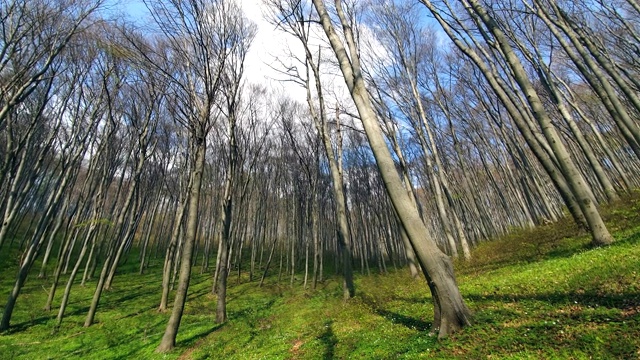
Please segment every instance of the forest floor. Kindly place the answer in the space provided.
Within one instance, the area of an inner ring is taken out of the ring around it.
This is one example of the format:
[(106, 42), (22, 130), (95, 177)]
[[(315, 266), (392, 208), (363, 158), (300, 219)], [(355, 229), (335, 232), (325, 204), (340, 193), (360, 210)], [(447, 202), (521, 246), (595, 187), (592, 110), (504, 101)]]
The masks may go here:
[[(285, 278), (279, 285), (274, 275), (260, 288), (243, 276), (238, 286), (235, 273), (229, 278), (228, 307), (229, 321), (223, 325), (215, 325), (215, 296), (210, 294), (211, 274), (199, 275), (199, 267), (195, 269), (175, 351), (168, 354), (155, 354), (170, 313), (157, 313), (161, 286), (160, 263), (153, 263), (148, 275), (138, 275), (133, 260), (116, 277), (113, 289), (103, 294), (95, 325), (86, 329), (82, 326), (95, 285), (92, 281), (85, 287), (75, 285), (63, 324), (55, 331), (56, 310), (49, 312), (42, 311), (49, 289), (49, 280), (30, 276), (16, 306), (11, 329), (0, 336), (0, 359), (353, 359), (640, 359), (640, 196), (636, 195), (605, 210), (607, 223), (617, 241), (613, 245), (601, 248), (590, 248), (588, 235), (564, 221), (531, 230), (521, 230), (501, 239), (481, 244), (473, 251), (473, 261), (456, 261), (458, 282), (464, 298), (475, 314), (476, 324), (440, 342), (429, 333), (433, 312), (428, 289), (423, 280), (412, 279), (405, 268), (385, 275), (356, 275), (357, 296), (343, 302), (340, 278), (332, 277), (320, 283), (316, 290), (303, 289), (299, 282), (292, 288)], [(18, 251), (4, 250), (0, 257), (0, 301), (4, 302), (14, 279)], [(61, 289), (55, 303), (60, 301)]]

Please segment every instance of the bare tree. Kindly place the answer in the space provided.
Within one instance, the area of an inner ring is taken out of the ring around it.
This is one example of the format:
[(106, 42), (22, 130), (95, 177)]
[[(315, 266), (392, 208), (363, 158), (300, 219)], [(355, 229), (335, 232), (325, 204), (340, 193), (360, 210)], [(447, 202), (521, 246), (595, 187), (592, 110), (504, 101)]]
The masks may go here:
[(221, 115), (222, 103), (222, 88), (234, 79), (228, 76), (235, 74), (228, 68), (235, 63), (229, 60), (239, 51), (244, 53), (248, 44), (247, 22), (243, 17), (240, 9), (231, 1), (219, 1), (193, 0), (185, 2), (174, 0), (147, 3), (156, 23), (167, 40), (159, 54), (159, 59), (148, 59), (153, 63), (158, 60), (157, 69), (164, 74), (172, 95), (179, 99), (178, 108), (174, 110), (175, 120), (189, 131), (189, 151), (190, 169), (189, 192), (186, 199), (185, 237), (181, 252), (181, 256), (178, 286), (172, 313), (162, 340), (156, 351), (163, 352), (171, 350), (175, 345), (175, 341), (187, 296), (193, 253), (198, 227), (198, 217), (203, 175), (206, 161), (207, 137)]
[[(39, 183), (49, 185), (41, 204), (43, 211), (31, 236), (31, 240), (22, 255), (15, 283), (4, 308), (0, 331), (8, 329), (15, 304), (29, 272), (39, 254), (44, 241), (51, 233), (55, 214), (66, 201), (66, 191), (76, 178), (81, 157), (85, 150), (89, 133), (80, 131), (65, 139), (66, 115), (72, 116), (71, 127), (83, 121), (73, 118), (76, 105), (68, 101), (78, 85), (72, 82), (75, 77), (56, 76), (56, 71), (64, 66), (72, 57), (64, 58), (67, 47), (86, 27), (90, 16), (101, 3), (88, 5), (81, 2), (71, 2), (57, 5), (47, 2), (20, 3), (2, 1), (2, 6), (3, 47), (0, 51), (0, 73), (3, 78), (0, 99), (0, 124), (7, 146), (0, 174), (0, 182), (7, 191), (2, 193), (0, 207), (4, 214), (0, 231), (0, 247), (19, 211), (26, 205), (25, 200), (37, 180), (43, 180), (46, 175), (51, 181)], [(60, 158), (55, 168), (49, 168), (57, 161), (51, 161), (50, 151), (54, 149), (60, 149)], [(58, 101), (52, 101), (55, 90), (63, 97)], [(76, 68), (77, 74), (81, 79), (84, 70)], [(26, 111), (16, 111), (19, 105)]]
[[(324, 153), (329, 165), (332, 181), (337, 228), (338, 243), (343, 256), (343, 297), (347, 299), (354, 296), (355, 292), (351, 265), (352, 237), (348, 220), (348, 212), (344, 186), (341, 148), (343, 139), (339, 137), (332, 142), (325, 92), (323, 88), (321, 67), (323, 63), (320, 46), (317, 51), (312, 50), (311, 35), (311, 8), (298, 1), (273, 1), (268, 3), (272, 10), (272, 20), (280, 29), (296, 38), (302, 46), (304, 51), (304, 58), (297, 58), (292, 54), (293, 60), (303, 66), (304, 73), (300, 74), (295, 66), (281, 72), (287, 73), (292, 80), (302, 85), (306, 91), (306, 98), (311, 117), (317, 132), (322, 142)], [(339, 121), (336, 125), (336, 135), (341, 134)]]
[[(236, 16), (232, 25), (234, 48), (230, 49), (224, 71), (224, 81), (222, 86), (223, 100), (221, 111), (227, 122), (223, 137), (227, 139), (226, 146), (227, 153), (225, 178), (221, 204), (222, 209), (221, 214), (220, 240), (217, 268), (218, 279), (216, 295), (217, 293), (216, 322), (221, 323), (226, 321), (226, 293), (229, 270), (227, 265), (230, 261), (229, 250), (232, 243), (232, 219), (234, 208), (234, 201), (243, 199), (246, 194), (248, 182), (242, 182), (242, 172), (251, 168), (245, 169), (242, 161), (246, 159), (241, 152), (241, 137), (239, 123), (242, 119), (241, 107), (242, 95), (242, 85), (245, 57), (255, 33), (255, 27), (243, 18), (239, 8), (234, 10), (226, 16)], [(240, 252), (242, 248), (242, 242), (240, 242)], [(233, 199), (239, 195), (240, 199)]]
[(590, 189), (575, 164), (553, 125), (549, 116), (543, 105), (541, 100), (525, 70), (504, 32), (496, 22), (496, 21), (481, 3), (475, 0), (462, 1), (462, 4), (467, 12), (487, 29), (504, 57), (506, 64), (512, 72), (513, 78), (526, 98), (528, 105), (555, 157), (559, 167), (565, 177), (572, 192), (576, 198), (592, 234), (593, 243), (597, 245), (610, 244), (614, 240), (609, 233), (599, 213)]
[[(425, 71), (420, 68), (437, 68), (436, 35), (427, 29), (420, 28), (417, 19), (419, 18), (414, 6), (374, 3), (370, 17), (373, 24), (374, 32), (385, 53), (383, 63), (379, 67), (392, 66), (392, 70), (384, 69), (385, 75), (390, 75), (396, 78), (385, 81), (392, 84), (388, 92), (396, 94), (410, 104), (401, 108), (409, 110), (408, 118), (415, 131), (422, 148), (426, 171), (428, 175), (436, 206), (447, 241), (449, 251), (455, 258), (458, 254), (457, 245), (461, 246), (465, 259), (471, 258), (469, 246), (456, 212), (453, 211), (451, 189), (440, 151), (436, 142), (435, 134), (424, 90), (434, 92), (439, 91), (440, 85), (436, 70), (425, 76)], [(440, 104), (440, 110), (445, 113), (447, 108)], [(437, 103), (439, 98), (435, 97), (432, 101)]]
[(390, 153), (384, 140), (380, 126), (363, 79), (357, 44), (354, 34), (353, 23), (346, 13), (340, 0), (335, 0), (335, 9), (344, 39), (341, 39), (323, 1), (313, 0), (313, 4), (319, 16), (322, 27), (329, 41), (338, 61), (346, 83), (356, 106), (380, 171), (388, 194), (395, 208), (417, 256), (432, 293), (435, 311), (433, 329), (440, 337), (444, 337), (472, 323), (472, 315), (462, 298), (455, 279), (452, 263), (448, 256), (440, 251), (431, 237), (416, 208), (412, 203), (405, 190)]

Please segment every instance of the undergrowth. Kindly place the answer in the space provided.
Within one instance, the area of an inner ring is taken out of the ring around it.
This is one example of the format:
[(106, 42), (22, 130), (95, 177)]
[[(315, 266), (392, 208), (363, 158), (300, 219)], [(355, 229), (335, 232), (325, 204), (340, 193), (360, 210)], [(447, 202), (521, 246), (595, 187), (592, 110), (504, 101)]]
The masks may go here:
[[(341, 279), (330, 277), (313, 290), (278, 282), (270, 277), (264, 287), (245, 281), (238, 286), (231, 280), (228, 296), (229, 321), (222, 325), (215, 324), (215, 296), (211, 294), (211, 275), (194, 273), (175, 351), (167, 354), (154, 354), (170, 314), (157, 312), (161, 286), (160, 263), (152, 263), (147, 275), (137, 275), (134, 263), (124, 267), (114, 282), (114, 288), (103, 295), (94, 327), (82, 327), (95, 285), (92, 281), (86, 287), (74, 286), (67, 314), (60, 329), (55, 328), (56, 308), (51, 313), (41, 310), (46, 300), (50, 280), (30, 277), (18, 301), (10, 330), (0, 336), (0, 359), (7, 359), (407, 359), (486, 359), (640, 359), (640, 203), (635, 195), (605, 211), (607, 223), (617, 241), (611, 246), (596, 249), (589, 245), (589, 236), (566, 220), (535, 229), (518, 231), (501, 239), (481, 244), (475, 249), (471, 262), (455, 261), (461, 293), (475, 314), (476, 324), (439, 342), (429, 332), (433, 315), (430, 295), (423, 280), (411, 279), (406, 269), (384, 274), (356, 277), (357, 297), (348, 301), (342, 300)], [(5, 255), (0, 273), (1, 301), (5, 300), (16, 272)], [(60, 302), (60, 290), (53, 307)], [(2, 253), (15, 255), (14, 250)]]

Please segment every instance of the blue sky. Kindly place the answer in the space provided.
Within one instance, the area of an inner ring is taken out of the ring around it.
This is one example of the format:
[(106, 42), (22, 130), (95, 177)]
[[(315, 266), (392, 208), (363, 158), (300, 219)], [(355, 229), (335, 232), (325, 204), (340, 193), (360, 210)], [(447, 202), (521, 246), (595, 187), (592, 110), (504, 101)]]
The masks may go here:
[[(282, 91), (299, 102), (306, 102), (306, 93), (299, 86), (289, 82), (281, 82), (277, 79), (283, 79), (283, 75), (273, 70), (271, 66), (280, 66), (275, 59), (280, 57), (285, 64), (290, 63), (286, 53), (290, 50), (296, 52), (300, 57), (304, 54), (297, 40), (275, 29), (274, 25), (269, 23), (263, 16), (263, 4), (261, 0), (235, 0), (241, 5), (246, 17), (257, 25), (257, 33), (245, 62), (245, 77), (249, 82), (261, 84), (274, 91)], [(117, 14), (123, 14), (130, 20), (142, 25), (148, 23), (150, 15), (142, 0), (106, 0), (108, 11)], [(344, 82), (333, 79), (328, 82), (334, 84), (334, 91), (342, 96), (346, 96)]]
[(126, 15), (129, 19), (138, 22), (143, 22), (148, 14), (147, 8), (141, 0), (107, 0), (106, 4), (108, 8), (112, 11), (116, 13), (122, 13)]

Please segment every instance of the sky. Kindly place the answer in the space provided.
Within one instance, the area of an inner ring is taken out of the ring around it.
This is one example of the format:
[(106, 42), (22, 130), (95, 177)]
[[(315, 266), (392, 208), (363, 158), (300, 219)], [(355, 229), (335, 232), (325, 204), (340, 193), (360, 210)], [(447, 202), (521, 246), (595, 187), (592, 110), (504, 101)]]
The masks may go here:
[[(299, 96), (305, 93), (299, 86), (291, 83), (285, 83), (277, 80), (282, 80), (285, 78), (271, 67), (277, 66), (276, 58), (283, 58), (285, 49), (289, 47), (297, 48), (294, 39), (277, 29), (264, 18), (262, 0), (239, 0), (246, 16), (257, 25), (257, 32), (246, 60), (246, 79), (252, 82), (259, 82), (272, 89), (284, 91), (292, 97), (299, 101), (304, 101), (305, 96)], [(288, 62), (284, 59), (284, 63)]]
[[(283, 75), (274, 70), (270, 66), (277, 66), (276, 58), (282, 58), (284, 63), (288, 63), (284, 56), (285, 50), (288, 47), (301, 50), (295, 39), (278, 30), (264, 18), (262, 0), (237, 0), (241, 6), (247, 18), (257, 25), (257, 32), (245, 62), (245, 79), (252, 83), (262, 84), (273, 91), (281, 91), (298, 101), (305, 102), (305, 93), (301, 87), (290, 82), (278, 81), (284, 79)], [(142, 0), (109, 0), (112, 11), (123, 13), (132, 21), (142, 24), (147, 23), (149, 15), (147, 9)]]

